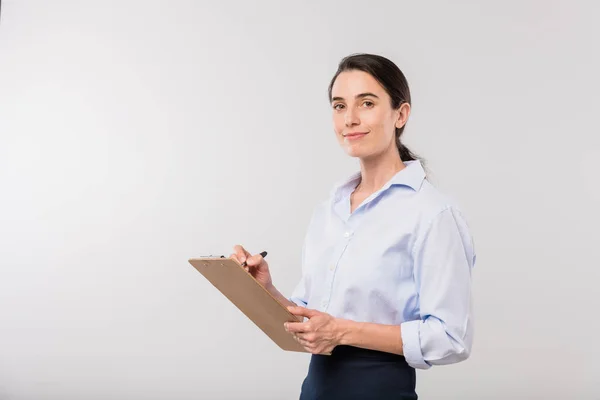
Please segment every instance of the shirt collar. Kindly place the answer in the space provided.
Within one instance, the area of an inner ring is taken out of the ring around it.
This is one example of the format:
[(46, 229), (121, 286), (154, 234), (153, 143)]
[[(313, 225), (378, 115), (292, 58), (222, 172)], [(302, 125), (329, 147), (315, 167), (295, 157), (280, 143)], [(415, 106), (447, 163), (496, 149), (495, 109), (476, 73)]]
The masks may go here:
[[(387, 190), (391, 186), (396, 185), (409, 187), (416, 191), (419, 191), (426, 174), (420, 161), (418, 160), (413, 160), (409, 161), (405, 161), (404, 163), (406, 167), (395, 174), (380, 190), (381, 191)], [(354, 190), (361, 176), (360, 171), (353, 174), (348, 178), (336, 184), (332, 190), (331, 194), (336, 202), (346, 194), (345, 192)]]

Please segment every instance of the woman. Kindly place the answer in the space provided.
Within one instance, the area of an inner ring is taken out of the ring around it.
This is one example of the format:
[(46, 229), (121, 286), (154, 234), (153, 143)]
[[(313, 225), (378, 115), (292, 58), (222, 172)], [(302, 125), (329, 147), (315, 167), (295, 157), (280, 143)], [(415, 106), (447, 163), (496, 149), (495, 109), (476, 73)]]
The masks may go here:
[(359, 54), (343, 58), (329, 88), (335, 132), (340, 145), (352, 157), (359, 158), (360, 171), (334, 187), (329, 200), (317, 206), (310, 222), (303, 247), (302, 278), (290, 297), (286, 298), (273, 285), (267, 262), (259, 255), (252, 256), (242, 246), (236, 246), (231, 257), (247, 263), (248, 269), (259, 282), (296, 315), (304, 317), (304, 322), (286, 323), (286, 330), (312, 354), (307, 377), (302, 386), (300, 399), (416, 399), (415, 369), (460, 362), (469, 356), (473, 338), (473, 323), (471, 305), (471, 272), (476, 259), (473, 243), (465, 220), (455, 205), (429, 183), (421, 163), (400, 141), (411, 110), (411, 99), (408, 84), (403, 74), (392, 61), (377, 55)]

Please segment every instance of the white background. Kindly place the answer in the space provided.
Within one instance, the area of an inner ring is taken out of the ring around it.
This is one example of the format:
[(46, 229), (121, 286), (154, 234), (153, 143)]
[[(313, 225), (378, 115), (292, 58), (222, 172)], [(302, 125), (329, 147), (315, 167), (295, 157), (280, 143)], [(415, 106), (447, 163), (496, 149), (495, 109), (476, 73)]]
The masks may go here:
[(418, 372), (417, 390), (422, 399), (600, 399), (598, 328), (600, 130), (597, 123), (599, 83), (599, 6), (592, 1), (411, 2), (405, 1), (202, 2), (192, 1), (56, 1), (4, 0), (0, 25), (0, 399), (297, 399), (310, 356), (281, 351), (187, 263), (188, 258), (209, 254), (229, 254), (233, 245), (241, 242), (253, 252), (267, 251), (276, 286), (288, 296), (300, 277), (300, 249), (308, 219), (316, 203), (326, 197), (333, 183), (359, 168), (336, 144), (326, 89), (341, 57), (356, 52), (378, 53), (394, 60), (406, 74), (412, 89), (413, 111), (405, 135), (406, 144), (425, 159), (434, 184), (458, 200), (472, 228), (479, 260), (474, 274), (476, 334), (472, 357), (463, 363)]

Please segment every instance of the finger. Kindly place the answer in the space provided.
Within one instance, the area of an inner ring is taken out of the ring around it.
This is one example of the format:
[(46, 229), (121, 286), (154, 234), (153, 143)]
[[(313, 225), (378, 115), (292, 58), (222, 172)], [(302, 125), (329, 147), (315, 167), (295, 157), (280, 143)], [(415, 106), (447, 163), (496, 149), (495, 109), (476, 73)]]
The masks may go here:
[(235, 245), (234, 247), (234, 251), (236, 255), (239, 262), (241, 263), (245, 262), (247, 258), (251, 256), (249, 252), (248, 252), (240, 245)]
[(319, 314), (319, 312), (315, 310), (303, 307), (298, 306), (294, 307), (295, 306), (289, 306), (288, 309), (292, 314), (305, 317), (312, 318)]
[(256, 266), (260, 265), (263, 260), (263, 258), (261, 254), (255, 254), (257, 255), (250, 256), (247, 260), (247, 265), (252, 266)]
[(236, 255), (237, 260), (241, 263), (245, 262), (247, 257), (245, 249), (240, 245), (236, 245), (235, 247), (234, 245), (234, 251)]
[(304, 341), (307, 343), (311, 343), (315, 341), (316, 339), (316, 335), (312, 332), (298, 332), (300, 333), (296, 333), (296, 335), (299, 339)]
[[(242, 264), (239, 260), (238, 256), (236, 254), (232, 254), (231, 256), (230, 254), (230, 258), (236, 261), (241, 265)], [(247, 271), (249, 271), (249, 267), (247, 266), (242, 267)]]
[(310, 346), (311, 348), (311, 343), (310, 343), (304, 339), (296, 335), (293, 335), (294, 340), (301, 344), (307, 351), (311, 352)]
[(307, 323), (295, 322), (287, 322), (286, 324), (285, 322), (285, 327), (286, 331), (295, 334), (299, 333), (308, 332), (310, 331), (309, 327)]

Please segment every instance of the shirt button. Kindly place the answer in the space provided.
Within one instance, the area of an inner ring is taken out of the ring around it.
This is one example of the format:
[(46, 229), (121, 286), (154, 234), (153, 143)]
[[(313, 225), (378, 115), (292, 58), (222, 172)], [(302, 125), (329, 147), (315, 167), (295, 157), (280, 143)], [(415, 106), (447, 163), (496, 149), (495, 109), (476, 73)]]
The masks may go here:
[(332, 271), (336, 268), (335, 267), (334, 265), (330, 265), (329, 269)]
[(322, 301), (321, 305), (323, 308), (327, 307), (328, 304), (326, 300), (325, 300), (323, 301)]
[(346, 231), (344, 234), (344, 235), (345, 238), (349, 238), (351, 236), (351, 232), (350, 231)]

